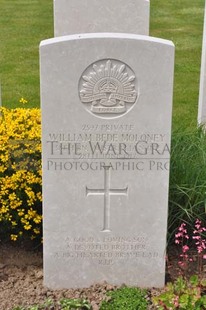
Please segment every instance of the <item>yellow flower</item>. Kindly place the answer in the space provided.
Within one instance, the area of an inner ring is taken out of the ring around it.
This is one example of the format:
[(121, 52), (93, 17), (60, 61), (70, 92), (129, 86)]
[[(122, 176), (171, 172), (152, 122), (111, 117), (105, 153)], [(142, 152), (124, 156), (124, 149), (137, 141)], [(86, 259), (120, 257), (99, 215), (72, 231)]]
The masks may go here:
[(2, 206), (1, 210), (0, 208), (0, 213), (7, 213), (9, 209), (8, 206)]
[(42, 219), (42, 216), (38, 215), (32, 220), (37, 224), (41, 223)]
[[(0, 109), (0, 202), (0, 221), (6, 221), (11, 240), (17, 240), (18, 236), (23, 236), (26, 230), (29, 232), (30, 236), (41, 237), (41, 230), (40, 226), (42, 221), (41, 210), (39, 210), (40, 204), (42, 200), (41, 187), (42, 182), (41, 159), (41, 118), (39, 109), (27, 109), (23, 108), (9, 109), (2, 107)], [(16, 235), (11, 233), (14, 227), (18, 227), (19, 231)], [(23, 96), (19, 101), (24, 105), (28, 102)]]
[(27, 230), (29, 230), (33, 227), (29, 224), (25, 224), (27, 225), (24, 225), (24, 229)]
[[(36, 215), (36, 211), (31, 209), (29, 211), (28, 209), (28, 214), (27, 218), (30, 219), (34, 218)], [(26, 216), (25, 215), (25, 217), (26, 217)]]
[(11, 234), (10, 238), (11, 238), (12, 241), (16, 241), (18, 237), (18, 235)]
[(40, 230), (36, 228), (33, 230), (35, 234), (40, 234)]
[(28, 101), (22, 97), (21, 98), (19, 101), (20, 103), (24, 104), (28, 103)]
[(16, 194), (14, 192), (10, 194), (9, 197), (10, 201), (17, 199), (16, 198)]
[(36, 195), (39, 200), (42, 201), (42, 193), (40, 192), (39, 191)]
[(20, 217), (24, 215), (24, 212), (22, 210), (18, 212), (18, 216)]
[(23, 224), (27, 224), (29, 222), (26, 220), (27, 216), (24, 217), (26, 218), (21, 218), (21, 223)]

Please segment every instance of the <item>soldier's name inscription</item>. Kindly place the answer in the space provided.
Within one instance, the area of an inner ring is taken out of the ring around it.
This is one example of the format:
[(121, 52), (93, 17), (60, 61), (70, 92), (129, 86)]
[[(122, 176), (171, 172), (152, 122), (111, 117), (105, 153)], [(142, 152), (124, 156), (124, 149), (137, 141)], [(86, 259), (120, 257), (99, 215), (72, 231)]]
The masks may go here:
[[(80, 170), (84, 171), (91, 170), (104, 170), (105, 165), (111, 167), (111, 170), (137, 170), (141, 171), (146, 170), (148, 171), (153, 170), (160, 171), (169, 169), (169, 163), (170, 149), (168, 143), (167, 144), (168, 139), (167, 135), (162, 133), (135, 133), (135, 125), (123, 124), (115, 125), (115, 127), (108, 124), (101, 125), (101, 129), (103, 125), (106, 131), (100, 132), (100, 124), (89, 125), (83, 124), (81, 133), (66, 133), (62, 132), (54, 133), (49, 133), (47, 141), (47, 152), (48, 156), (47, 161), (47, 170)], [(111, 133), (111, 130), (116, 128), (117, 131)]]
[(164, 134), (154, 133), (148, 134), (140, 133), (142, 134), (132, 133), (88, 133), (82, 132), (80, 133), (49, 133), (47, 141), (48, 153), (53, 156), (63, 156), (81, 158), (99, 158), (98, 155), (116, 159), (121, 158), (130, 158), (148, 155), (159, 157), (169, 157), (170, 150), (167, 141), (167, 136)]

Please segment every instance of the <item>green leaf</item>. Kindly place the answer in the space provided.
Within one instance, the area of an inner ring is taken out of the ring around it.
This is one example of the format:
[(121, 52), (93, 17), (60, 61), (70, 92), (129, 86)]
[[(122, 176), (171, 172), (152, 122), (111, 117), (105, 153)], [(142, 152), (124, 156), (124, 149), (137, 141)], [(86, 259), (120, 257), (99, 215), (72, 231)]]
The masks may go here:
[(80, 309), (85, 310), (89, 310), (91, 309), (91, 305), (85, 300), (77, 299), (70, 299), (64, 298), (66, 299), (62, 299), (61, 298), (60, 303), (62, 307), (62, 309), (67, 310)]
[(199, 279), (197, 275), (193, 275), (192, 277), (191, 275), (189, 282), (194, 286), (198, 286), (199, 283)]
[(146, 293), (146, 290), (142, 290), (138, 288), (134, 288), (124, 287), (122, 288), (116, 289), (118, 290), (108, 292), (107, 295), (111, 297), (112, 298), (108, 301), (104, 301), (101, 303), (100, 310), (146, 310), (148, 307), (148, 303), (145, 297)]
[(180, 296), (179, 299), (179, 303), (181, 308), (183, 309), (187, 309), (188, 310), (189, 298), (188, 294), (184, 294)]
[(202, 279), (201, 281), (201, 285), (204, 287), (206, 287), (206, 279)]
[(201, 298), (201, 302), (204, 307), (206, 307), (206, 295), (203, 295)]

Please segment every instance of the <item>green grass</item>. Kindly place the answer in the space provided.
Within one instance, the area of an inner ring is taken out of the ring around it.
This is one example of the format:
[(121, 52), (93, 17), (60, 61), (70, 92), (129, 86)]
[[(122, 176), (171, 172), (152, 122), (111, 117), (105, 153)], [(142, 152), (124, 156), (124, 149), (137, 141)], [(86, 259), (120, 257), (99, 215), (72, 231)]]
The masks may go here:
[(170, 244), (174, 242), (174, 235), (177, 231), (177, 229), (184, 220), (189, 226), (190, 231), (194, 230), (194, 225), (196, 218), (202, 220), (203, 225), (206, 226), (205, 210), (206, 200), (206, 136), (201, 128), (200, 128), (184, 134), (182, 131), (178, 131), (173, 134), (172, 141), (172, 150), (171, 157), (170, 178), (169, 203), (168, 232), (168, 243)]
[(204, 14), (204, 0), (172, 0), (168, 1), (162, 0), (153, 0), (151, 3), (151, 17), (150, 34), (153, 36), (159, 37), (173, 41), (176, 47), (175, 68), (174, 91), (173, 124), (173, 128), (176, 129), (180, 128), (184, 130), (191, 128), (195, 128), (197, 123), (198, 100), (201, 57)]
[(173, 112), (173, 126), (172, 147), (170, 177), (169, 204), (168, 231), (168, 243), (171, 244), (174, 240), (174, 235), (178, 226), (184, 221), (189, 224), (192, 230), (196, 218), (201, 219), (205, 225), (205, 217), (206, 185), (206, 137), (201, 130), (197, 130), (197, 119), (201, 57), (204, 14), (204, 0), (171, 0), (169, 1), (161, 0), (150, 1), (151, 5), (151, 14), (150, 35), (167, 39), (172, 40), (176, 46), (175, 61), (174, 91)]
[(13, 108), (20, 106), (19, 100), (22, 96), (30, 102), (25, 106), (30, 107), (39, 107), (40, 98), (39, 97), (39, 45), (40, 41), (53, 36), (53, 0), (0, 0), (0, 75), (2, 87), (2, 101), (4, 106)]
[[(27, 107), (39, 107), (40, 103), (39, 96), (39, 62), (38, 49), (40, 41), (53, 36), (53, 0), (1, 0), (0, 9), (0, 69), (2, 88), (3, 105), (7, 107), (14, 107), (21, 106), (19, 100), (22, 96), (30, 101)], [(173, 128), (176, 129), (180, 127), (184, 129), (195, 127), (197, 123), (197, 116), (199, 83), (202, 40), (204, 5), (204, 0), (152, 0), (150, 14), (150, 35), (171, 40), (175, 43), (176, 47), (174, 96), (173, 123)]]

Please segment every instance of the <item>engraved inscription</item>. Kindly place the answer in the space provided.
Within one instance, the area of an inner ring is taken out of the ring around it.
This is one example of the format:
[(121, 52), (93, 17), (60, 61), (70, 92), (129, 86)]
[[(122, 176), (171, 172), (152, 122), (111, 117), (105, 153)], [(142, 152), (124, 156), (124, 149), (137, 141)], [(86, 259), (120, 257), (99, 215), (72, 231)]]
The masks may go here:
[(99, 170), (104, 170), (104, 166), (110, 166), (112, 170), (127, 170), (140, 172), (144, 171), (152, 172), (159, 171), (161, 174), (164, 170), (166, 173), (169, 169), (170, 146), (169, 147), (167, 134), (151, 132), (151, 133), (136, 132), (134, 124), (119, 124), (114, 125), (105, 123), (106, 124), (83, 124), (82, 129), (79, 133), (75, 132), (56, 132), (49, 133), (47, 142), (48, 152), (50, 155), (47, 162), (47, 169), (57, 171), (75, 171), (79, 170), (84, 171), (90, 170), (94, 171)]
[(131, 68), (125, 64), (118, 60), (109, 60), (105, 59), (96, 62), (88, 67), (83, 73), (79, 83), (79, 93), (81, 102), (85, 105), (86, 109), (91, 113), (102, 118), (113, 118), (124, 114), (132, 108), (135, 103), (137, 99), (137, 93), (134, 82), (136, 79), (135, 75)]
[(151, 264), (151, 260), (157, 260), (161, 255), (150, 243), (148, 237), (143, 235), (130, 237), (115, 236), (107, 235), (102, 235), (101, 239), (94, 237), (66, 237), (64, 247), (58, 252), (54, 252), (54, 259), (74, 259), (83, 260), (92, 259), (95, 264), (102, 265), (112, 265), (122, 263), (129, 260), (133, 260), (137, 261), (142, 259)]
[(86, 187), (86, 194), (87, 196), (92, 195), (104, 195), (104, 221), (103, 232), (110, 232), (110, 195), (127, 195), (128, 191), (128, 187), (121, 189), (111, 189), (110, 186), (110, 166), (105, 166), (104, 169), (104, 189), (88, 189), (90, 188)]

